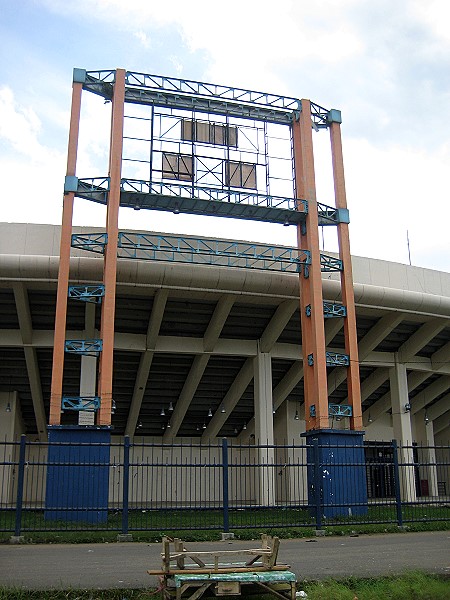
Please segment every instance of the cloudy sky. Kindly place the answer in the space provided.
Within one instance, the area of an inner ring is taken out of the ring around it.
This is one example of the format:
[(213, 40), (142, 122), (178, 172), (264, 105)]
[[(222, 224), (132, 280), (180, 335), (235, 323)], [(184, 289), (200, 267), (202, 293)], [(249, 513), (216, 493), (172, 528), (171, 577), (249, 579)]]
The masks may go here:
[[(280, 3), (263, 0), (170, 0), (0, 0), (0, 174), (2, 178), (0, 221), (60, 224), (73, 66), (90, 70), (117, 68), (211, 82), (309, 99), (325, 107), (341, 109), (343, 118), (342, 133), (353, 254), (401, 262), (434, 269), (450, 270), (449, 214), (450, 200), (450, 1), (442, 0), (286, 0)], [(239, 238), (272, 243), (295, 244), (295, 229), (165, 213), (138, 215), (122, 210), (120, 228), (146, 228), (160, 231)], [(79, 177), (103, 175), (98, 166), (104, 163), (107, 149), (100, 133), (110, 117), (96, 100), (83, 101), (83, 143), (78, 162)], [(328, 153), (328, 133), (320, 130), (316, 137), (318, 201), (334, 203)], [(105, 209), (77, 199), (74, 224), (102, 226), (105, 221)], [(334, 237), (327, 233), (324, 242), (327, 250), (335, 249)]]

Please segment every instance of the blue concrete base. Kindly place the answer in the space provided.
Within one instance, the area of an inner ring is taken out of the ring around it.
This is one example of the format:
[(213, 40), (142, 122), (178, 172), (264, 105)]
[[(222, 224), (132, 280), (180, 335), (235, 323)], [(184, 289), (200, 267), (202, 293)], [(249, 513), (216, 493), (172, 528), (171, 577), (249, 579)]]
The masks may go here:
[(48, 462), (45, 507), (45, 518), (50, 520), (81, 521), (91, 523), (106, 522), (108, 514), (109, 474), (111, 433), (110, 428), (70, 426), (49, 426)]
[(316, 519), (368, 514), (368, 505), (365, 458), (363, 440), (364, 432), (347, 430), (322, 429), (309, 431), (302, 434), (306, 439), (307, 451), (308, 503), (310, 512)]

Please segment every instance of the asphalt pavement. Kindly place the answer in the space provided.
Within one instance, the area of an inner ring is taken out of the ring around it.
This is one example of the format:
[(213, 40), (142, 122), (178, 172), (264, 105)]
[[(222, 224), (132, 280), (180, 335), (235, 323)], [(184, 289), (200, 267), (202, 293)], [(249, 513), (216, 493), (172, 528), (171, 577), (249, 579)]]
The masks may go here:
[[(161, 564), (161, 545), (157, 543), (105, 543), (101, 544), (72, 544), (0, 545), (0, 586), (11, 586), (37, 590), (50, 589), (80, 589), (139, 588), (156, 587), (158, 583), (157, 577), (147, 575), (147, 569), (159, 569)], [(378, 535), (366, 535), (342, 537), (318, 537), (281, 541), (278, 562), (289, 564), (299, 580), (354, 576), (364, 577), (400, 573), (406, 570), (418, 569), (433, 573), (450, 575), (450, 532), (424, 532)], [(259, 541), (232, 541), (186, 543), (187, 548), (200, 550), (233, 549), (259, 547)]]

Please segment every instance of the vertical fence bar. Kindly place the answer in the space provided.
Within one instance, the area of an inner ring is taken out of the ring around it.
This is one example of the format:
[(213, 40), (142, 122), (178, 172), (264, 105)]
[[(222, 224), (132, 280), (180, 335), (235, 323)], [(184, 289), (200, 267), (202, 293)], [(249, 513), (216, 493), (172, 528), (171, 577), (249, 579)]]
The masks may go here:
[(313, 438), (312, 442), (313, 457), (314, 479), (314, 487), (315, 511), (316, 529), (319, 530), (322, 528), (322, 517), (321, 494), (321, 489), (322, 483), (320, 469), (320, 464), (319, 441), (317, 438)]
[(392, 440), (393, 455), (394, 477), (395, 495), (396, 501), (396, 505), (397, 523), (399, 527), (403, 527), (403, 522), (402, 509), (400, 476), (398, 456), (398, 449), (397, 440)]
[(122, 534), (128, 534), (128, 526), (129, 492), (129, 471), (130, 463), (129, 459), (130, 455), (130, 436), (124, 436), (124, 443), (123, 466), (123, 474), (122, 487), (123, 491), (122, 496)]
[(22, 434), (20, 441), (19, 463), (18, 468), (18, 481), (17, 486), (16, 507), (15, 530), (15, 536), (19, 537), (21, 532), (22, 510), (23, 498), (24, 476), (25, 463), (26, 443), (26, 436)]
[(228, 479), (229, 475), (228, 452), (228, 441), (225, 437), (222, 440), (222, 475), (223, 509), (223, 529), (224, 533), (229, 533), (229, 498)]

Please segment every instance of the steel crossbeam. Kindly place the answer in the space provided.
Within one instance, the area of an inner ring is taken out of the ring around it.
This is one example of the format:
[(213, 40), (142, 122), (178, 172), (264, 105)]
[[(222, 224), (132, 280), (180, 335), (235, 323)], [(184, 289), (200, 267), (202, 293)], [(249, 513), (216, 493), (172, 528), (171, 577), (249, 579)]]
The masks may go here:
[[(347, 313), (345, 306), (341, 304), (337, 304), (324, 301), (323, 304), (323, 308), (324, 318), (338, 318), (345, 317)], [(311, 306), (309, 303), (305, 308), (305, 312), (307, 316), (311, 316)]]
[(302, 266), (310, 263), (310, 253), (295, 248), (256, 244), (226, 240), (209, 239), (180, 236), (164, 236), (131, 232), (119, 232), (119, 257), (192, 263), (282, 271), (299, 272)]
[(89, 251), (96, 253), (103, 254), (105, 247), (107, 243), (107, 233), (88, 233), (86, 234), (72, 234), (71, 239), (71, 247), (77, 248)]
[[(308, 209), (307, 200), (238, 191), (230, 189), (212, 188), (174, 183), (152, 182), (123, 178), (121, 182), (121, 195), (120, 206), (137, 210), (144, 209), (157, 210), (178, 213), (198, 214), (277, 223), (285, 225), (294, 225), (305, 220)], [(108, 178), (91, 178), (78, 180), (77, 196), (86, 199), (103, 204), (107, 204), (108, 184)]]
[[(295, 248), (240, 242), (233, 240), (225, 240), (188, 237), (184, 236), (162, 236), (133, 232), (119, 232), (118, 245), (118, 258), (127, 258), (225, 266), (295, 272), (303, 272), (305, 277), (309, 277), (309, 266), (311, 262), (311, 256), (309, 251)], [(107, 241), (107, 237), (105, 233), (72, 234), (72, 247), (103, 254)], [(342, 261), (326, 254), (320, 254), (321, 272), (342, 271)]]
[(103, 345), (101, 339), (95, 339), (91, 340), (65, 340), (65, 352), (69, 353), (73, 353), (86, 356), (98, 356), (102, 350)]
[[(327, 351), (326, 354), (326, 367), (339, 366), (349, 366), (350, 362), (349, 355), (340, 353), (331, 352)], [(307, 361), (309, 366), (314, 366), (315, 363), (313, 354), (308, 354)]]
[[(300, 99), (227, 86), (163, 76), (127, 71), (125, 77), (125, 102), (147, 104), (200, 111), (214, 114), (227, 115), (279, 123), (288, 123), (297, 118), (303, 107)], [(99, 70), (82, 72), (78, 70), (83, 82), (84, 89), (101, 96), (106, 100), (112, 100), (115, 70)], [(331, 111), (311, 101), (311, 115), (314, 129), (329, 128)]]
[(64, 396), (62, 399), (61, 407), (63, 411), (64, 410), (83, 411), (94, 412), (99, 409), (100, 405), (100, 397), (96, 396)]
[[(353, 413), (353, 408), (349, 405), (329, 403), (328, 408), (328, 416), (341, 418), (344, 417), (352, 417)], [(310, 406), (310, 416), (315, 418), (316, 414), (316, 407), (314, 404)]]
[(329, 403), (329, 416), (338, 417), (351, 417), (353, 414), (352, 406), (345, 404), (337, 404)]
[(83, 286), (69, 286), (68, 291), (68, 297), (74, 299), (80, 300), (86, 302), (97, 303), (101, 303), (103, 297), (105, 292), (105, 288), (104, 285), (85, 285)]

